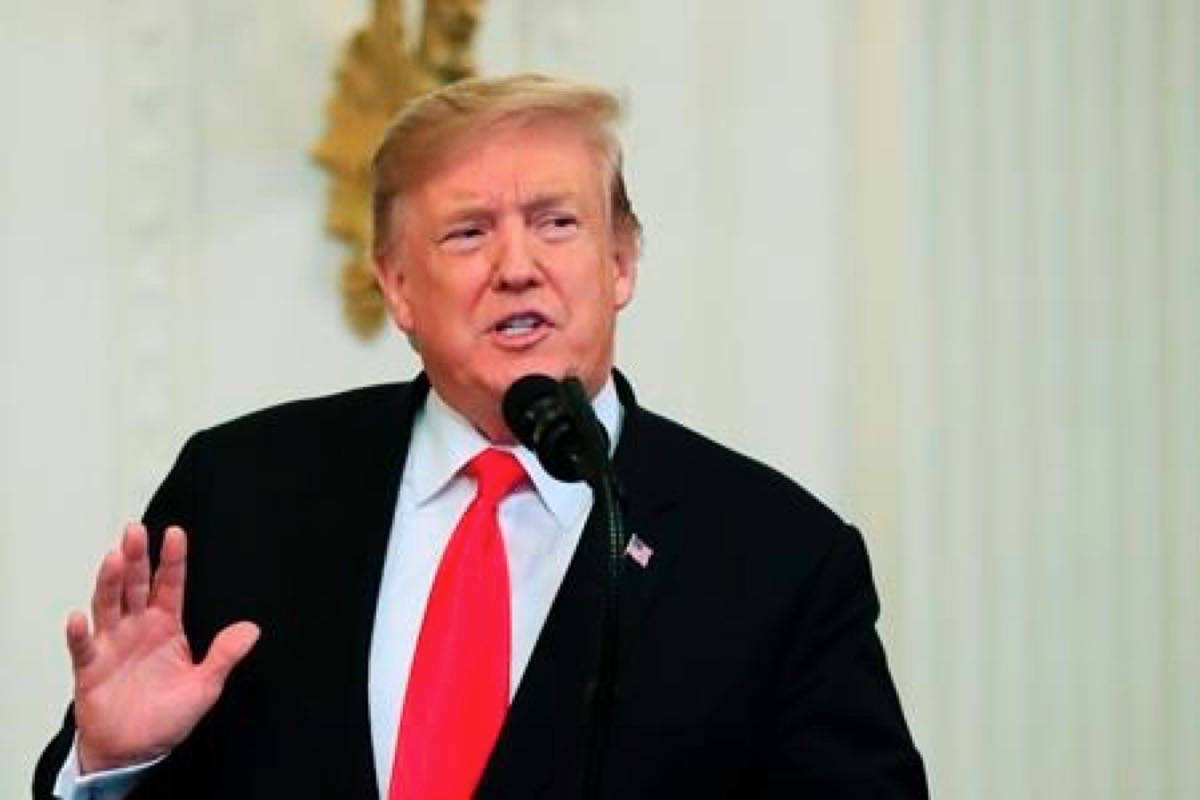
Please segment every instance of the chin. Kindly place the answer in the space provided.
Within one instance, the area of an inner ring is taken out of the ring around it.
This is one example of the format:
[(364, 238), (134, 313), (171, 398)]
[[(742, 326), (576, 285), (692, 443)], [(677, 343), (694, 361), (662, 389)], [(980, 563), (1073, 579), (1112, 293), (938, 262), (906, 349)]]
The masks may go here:
[(570, 368), (560, 362), (552, 359), (538, 358), (534, 357), (526, 360), (521, 360), (511, 365), (505, 371), (506, 387), (519, 378), (532, 374), (543, 374), (560, 380), (568, 374), (574, 374)]
[(515, 381), (527, 375), (540, 374), (559, 380), (569, 376), (577, 377), (584, 383), (590, 394), (594, 394), (604, 383), (610, 368), (595, 369), (575, 364), (561, 357), (529, 354), (527, 357), (514, 359), (489, 372), (484, 384), (490, 393), (500, 398)]

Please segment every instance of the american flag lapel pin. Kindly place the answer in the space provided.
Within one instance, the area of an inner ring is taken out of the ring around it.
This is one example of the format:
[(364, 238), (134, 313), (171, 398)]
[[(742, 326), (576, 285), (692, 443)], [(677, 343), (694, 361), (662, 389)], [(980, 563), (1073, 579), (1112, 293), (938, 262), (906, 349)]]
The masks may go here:
[(625, 553), (642, 568), (647, 568), (650, 560), (653, 554), (653, 549), (636, 534), (632, 534), (629, 539)]

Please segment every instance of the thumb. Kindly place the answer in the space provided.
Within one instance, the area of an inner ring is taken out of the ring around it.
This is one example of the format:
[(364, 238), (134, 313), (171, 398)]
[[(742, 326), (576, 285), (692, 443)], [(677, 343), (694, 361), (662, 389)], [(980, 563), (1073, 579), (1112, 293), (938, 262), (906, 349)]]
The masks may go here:
[(260, 636), (260, 629), (255, 623), (242, 621), (226, 627), (215, 637), (200, 667), (209, 679), (219, 687), (223, 685), (232, 670), (249, 652)]

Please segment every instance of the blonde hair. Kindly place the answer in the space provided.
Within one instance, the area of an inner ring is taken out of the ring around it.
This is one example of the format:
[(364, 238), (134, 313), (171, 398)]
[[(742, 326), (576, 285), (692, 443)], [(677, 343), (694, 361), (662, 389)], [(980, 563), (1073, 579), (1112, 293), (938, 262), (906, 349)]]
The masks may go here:
[(612, 127), (620, 113), (620, 104), (614, 95), (597, 87), (537, 74), (520, 74), (502, 78), (461, 80), (423, 95), (404, 105), (393, 119), (371, 161), (372, 195), (372, 253), (377, 259), (386, 254), (391, 242), (391, 212), (395, 202), (439, 167), (457, 146), (467, 138), (501, 122), (560, 120), (576, 125), (595, 148), (605, 167), (612, 225), (618, 234), (640, 238), (641, 226), (628, 197), (623, 176), (621, 149)]

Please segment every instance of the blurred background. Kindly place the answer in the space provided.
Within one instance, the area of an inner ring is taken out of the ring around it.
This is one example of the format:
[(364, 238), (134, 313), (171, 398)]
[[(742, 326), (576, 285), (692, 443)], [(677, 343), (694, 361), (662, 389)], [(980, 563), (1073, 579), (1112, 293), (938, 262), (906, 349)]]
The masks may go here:
[[(1200, 1), (1189, 0), (490, 0), (475, 47), (482, 74), (534, 68), (584, 78), (615, 89), (628, 102), (624, 130), (631, 195), (648, 229), (637, 299), (622, 317), (618, 359), (647, 404), (780, 467), (865, 530), (874, 562), (892, 668), (939, 798), (1200, 798), (1200, 281)], [(61, 627), (68, 608), (85, 606), (94, 568), (125, 520), (137, 516), (188, 432), (269, 403), (412, 375), (417, 364), (398, 335), (359, 341), (342, 321), (336, 275), (345, 252), (322, 231), (327, 178), (311, 160), (340, 47), (369, 14), (368, 0), (0, 0), (0, 720), (0, 795), (22, 797), (38, 750), (56, 727), (70, 687)]]

